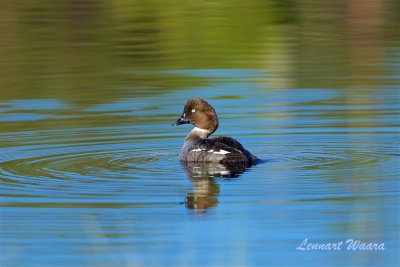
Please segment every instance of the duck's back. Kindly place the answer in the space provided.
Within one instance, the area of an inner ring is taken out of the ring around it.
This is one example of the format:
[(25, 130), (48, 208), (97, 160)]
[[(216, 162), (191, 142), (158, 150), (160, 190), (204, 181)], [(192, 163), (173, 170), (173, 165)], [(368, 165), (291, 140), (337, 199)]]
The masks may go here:
[(186, 150), (181, 152), (185, 154), (180, 156), (180, 158), (186, 161), (203, 162), (219, 162), (231, 164), (240, 163), (245, 163), (249, 165), (254, 164), (257, 158), (251, 155), (251, 153), (245, 149), (243, 147), (239, 142), (234, 139), (230, 137), (221, 136), (210, 139), (200, 139), (194, 140)]

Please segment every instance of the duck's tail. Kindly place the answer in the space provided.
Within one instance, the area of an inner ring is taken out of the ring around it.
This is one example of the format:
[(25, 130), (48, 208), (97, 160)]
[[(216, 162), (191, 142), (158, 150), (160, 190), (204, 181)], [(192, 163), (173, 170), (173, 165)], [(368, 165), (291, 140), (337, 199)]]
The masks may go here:
[(259, 164), (260, 159), (257, 157), (253, 155), (251, 157), (251, 164), (253, 165), (257, 165), (258, 162)]

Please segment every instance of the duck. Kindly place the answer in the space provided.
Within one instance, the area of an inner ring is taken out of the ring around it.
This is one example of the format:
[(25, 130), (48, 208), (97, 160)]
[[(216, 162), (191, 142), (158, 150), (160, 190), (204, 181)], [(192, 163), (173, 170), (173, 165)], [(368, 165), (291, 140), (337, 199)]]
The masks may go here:
[(217, 130), (219, 123), (217, 115), (215, 110), (208, 102), (200, 98), (194, 97), (187, 100), (182, 114), (171, 126), (176, 126), (186, 124), (191, 124), (195, 126), (189, 133), (185, 139), (183, 146), (179, 154), (179, 160), (186, 162), (219, 162), (225, 164), (234, 165), (236, 164), (248, 166), (254, 165), (258, 161), (257, 157), (253, 155), (247, 150), (238, 141), (233, 138), (225, 136), (220, 136), (209, 139), (209, 136)]

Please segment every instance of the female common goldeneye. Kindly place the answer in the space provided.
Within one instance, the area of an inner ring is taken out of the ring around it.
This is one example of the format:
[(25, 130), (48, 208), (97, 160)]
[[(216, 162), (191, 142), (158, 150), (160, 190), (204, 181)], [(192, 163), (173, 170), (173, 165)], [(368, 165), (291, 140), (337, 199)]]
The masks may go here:
[(171, 125), (175, 126), (189, 123), (194, 125), (195, 127), (187, 136), (184, 144), (179, 155), (179, 159), (182, 161), (209, 162), (220, 162), (228, 164), (244, 164), (248, 166), (256, 163), (257, 157), (254, 156), (242, 146), (239, 142), (232, 138), (223, 136), (210, 139), (207, 138), (218, 128), (218, 119), (214, 108), (204, 100), (199, 98), (190, 98), (185, 105), (182, 116), (174, 123)]

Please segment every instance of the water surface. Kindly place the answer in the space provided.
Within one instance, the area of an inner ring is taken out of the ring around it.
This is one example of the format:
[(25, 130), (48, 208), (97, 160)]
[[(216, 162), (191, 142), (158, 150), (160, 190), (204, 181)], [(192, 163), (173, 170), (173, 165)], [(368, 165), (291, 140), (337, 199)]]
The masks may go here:
[[(208, 85), (166, 92), (161, 95), (138, 97), (77, 109), (60, 100), (36, 99), (3, 102), (2, 120), (11, 128), (3, 128), (1, 162), (2, 190), (2, 260), (5, 265), (55, 265), (67, 262), (71, 265), (226, 265), (256, 265), (266, 262), (273, 264), (297, 264), (299, 259), (326, 262), (330, 260), (363, 265), (367, 263), (394, 264), (398, 247), (399, 156), (398, 141), (398, 91), (393, 88), (381, 88), (377, 102), (366, 104), (361, 100), (350, 105), (342, 102), (346, 92), (342, 89), (304, 89), (271, 91), (264, 85), (269, 73), (262, 70), (230, 70), (184, 70), (169, 73), (201, 77), (208, 80)], [(172, 129), (171, 124), (179, 115), (187, 98), (194, 95), (207, 99), (219, 113), (220, 127), (216, 134), (234, 136), (264, 162), (236, 175), (225, 177), (218, 172), (208, 171), (197, 176), (184, 171), (177, 157), (187, 131), (192, 128), (187, 125)], [(338, 252), (300, 252), (295, 250), (304, 238), (318, 242), (336, 242), (350, 238), (373, 242), (385, 243), (386, 250), (377, 252), (341, 252), (341, 258), (337, 259)], [(97, 125), (69, 127), (62, 121), (96, 121), (102, 119)], [(35, 129), (40, 124), (45, 124), (48, 129)], [(18, 129), (18, 125), (27, 125), (27, 130)]]

